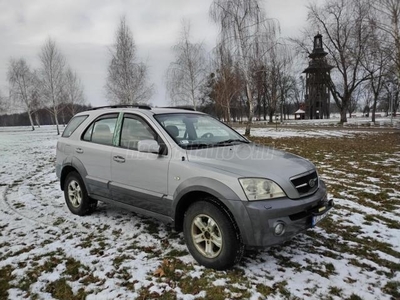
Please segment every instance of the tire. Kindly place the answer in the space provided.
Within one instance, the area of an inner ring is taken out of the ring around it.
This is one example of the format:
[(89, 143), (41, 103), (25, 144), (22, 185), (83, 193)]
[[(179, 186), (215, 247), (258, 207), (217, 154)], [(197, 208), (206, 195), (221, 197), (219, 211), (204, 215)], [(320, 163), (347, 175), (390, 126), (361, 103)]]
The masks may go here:
[(224, 270), (230, 268), (241, 260), (244, 250), (244, 246), (242, 243), (237, 227), (226, 211), (218, 205), (208, 201), (199, 201), (192, 204), (188, 209), (185, 214), (183, 227), (185, 240), (189, 251), (198, 263), (208, 268), (212, 268), (218, 270)]
[(74, 214), (81, 216), (87, 215), (92, 213), (96, 209), (97, 205), (97, 200), (89, 198), (86, 188), (81, 177), (77, 172), (73, 171), (68, 174), (64, 184), (64, 195), (66, 203), (70, 211)]

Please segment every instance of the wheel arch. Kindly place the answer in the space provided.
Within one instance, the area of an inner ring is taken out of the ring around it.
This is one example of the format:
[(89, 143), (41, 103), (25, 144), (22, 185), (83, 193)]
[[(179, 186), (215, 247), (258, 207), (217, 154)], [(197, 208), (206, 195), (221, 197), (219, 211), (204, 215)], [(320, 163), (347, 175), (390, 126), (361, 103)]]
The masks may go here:
[[(182, 231), (184, 216), (186, 211), (190, 205), (200, 200), (204, 200), (210, 202), (219, 207), (222, 211), (228, 215), (240, 235), (241, 238), (244, 243), (248, 242), (249, 237), (247, 233), (246, 226), (251, 226), (251, 223), (245, 208), (238, 196), (226, 185), (214, 179), (206, 178), (197, 178), (183, 183), (179, 186), (174, 196), (173, 209), (174, 228), (178, 231)], [(195, 182), (197, 184), (191, 184)]]
[(85, 185), (87, 191), (88, 191), (88, 187), (86, 181), (87, 172), (81, 161), (75, 158), (72, 158), (72, 160), (64, 165), (64, 166), (61, 171), (60, 180), (60, 186), (61, 190), (64, 190), (64, 184), (68, 174), (75, 171), (76, 172), (80, 175)]

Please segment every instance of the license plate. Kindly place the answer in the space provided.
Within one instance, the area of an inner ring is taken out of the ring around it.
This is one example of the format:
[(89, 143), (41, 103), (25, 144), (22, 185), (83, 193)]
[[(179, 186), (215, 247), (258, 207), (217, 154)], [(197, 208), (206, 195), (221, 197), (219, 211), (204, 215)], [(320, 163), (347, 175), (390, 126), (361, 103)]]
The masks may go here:
[(316, 226), (316, 224), (326, 217), (328, 214), (329, 210), (324, 213), (320, 215), (318, 215), (312, 216), (312, 227)]

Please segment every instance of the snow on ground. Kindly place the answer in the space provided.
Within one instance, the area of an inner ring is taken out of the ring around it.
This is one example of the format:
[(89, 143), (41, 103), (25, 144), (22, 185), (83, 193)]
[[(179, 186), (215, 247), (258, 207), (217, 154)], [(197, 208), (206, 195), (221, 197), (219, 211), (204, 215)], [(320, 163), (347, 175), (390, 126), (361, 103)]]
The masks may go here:
[[(360, 113), (351, 118), (347, 117), (347, 123), (344, 124), (344, 126), (357, 127), (361, 127), (370, 126), (374, 127), (389, 126), (396, 128), (400, 128), (400, 114), (393, 118), (387, 117), (383, 117), (380, 113), (376, 118), (374, 125), (371, 121), (371, 117), (363, 117)], [(294, 115), (291, 115), (289, 119), (283, 121), (283, 125), (304, 126), (308, 126), (312, 125), (319, 126), (337, 126), (340, 121), (340, 115), (336, 114), (332, 114), (329, 119), (315, 119), (295, 120)], [(266, 121), (256, 121), (255, 124), (266, 124)]]
[[(400, 208), (384, 212), (381, 219), (376, 219), (380, 214), (376, 205), (371, 208), (367, 203), (358, 203), (352, 191), (365, 190), (372, 193), (380, 193), (382, 181), (373, 176), (357, 177), (352, 185), (341, 173), (328, 165), (320, 164), (325, 171), (324, 179), (333, 185), (343, 186), (343, 194), (331, 194), (338, 206), (322, 226), (295, 237), (291, 242), (256, 253), (248, 253), (241, 264), (231, 271), (218, 272), (199, 266), (187, 252), (182, 235), (152, 219), (141, 217), (111, 205), (100, 204), (96, 212), (90, 216), (80, 217), (71, 214), (66, 206), (55, 173), (55, 152), (57, 137), (51, 125), (32, 132), (25, 128), (0, 128), (0, 271), (9, 276), (8, 298), (13, 299), (30, 298), (43, 299), (62, 298), (59, 293), (62, 289), (69, 290), (79, 299), (143, 299), (163, 296), (182, 299), (213, 298), (219, 293), (230, 299), (250, 298), (287, 299), (342, 299), (356, 295), (363, 299), (392, 299), (396, 292), (396, 286), (387, 292), (394, 285), (400, 286), (400, 230), (394, 225), (400, 223)], [(253, 131), (253, 135), (278, 137), (289, 136), (312, 136), (353, 137), (356, 133), (339, 131), (314, 130), (307, 132), (293, 130), (275, 131), (268, 128), (260, 128)], [(389, 166), (400, 166), (400, 152), (384, 161)], [(379, 251), (363, 250), (365, 239), (380, 246)], [(400, 188), (390, 190), (389, 199), (398, 201), (400, 197)], [(159, 278), (160, 265), (167, 275)], [(335, 153), (327, 153), (326, 158), (334, 157)], [(368, 189), (361, 183), (368, 184)]]
[[(277, 129), (273, 127), (265, 127), (263, 128), (255, 127), (251, 129), (251, 136), (260, 137), (282, 138), (285, 137), (324, 137), (328, 138), (335, 137), (335, 138), (342, 137), (353, 137), (357, 134), (361, 133), (359, 131), (351, 130), (338, 130), (314, 129), (290, 128), (279, 126)], [(245, 133), (245, 127), (234, 128), (241, 134)], [(372, 132), (367, 131), (363, 134), (368, 134)]]

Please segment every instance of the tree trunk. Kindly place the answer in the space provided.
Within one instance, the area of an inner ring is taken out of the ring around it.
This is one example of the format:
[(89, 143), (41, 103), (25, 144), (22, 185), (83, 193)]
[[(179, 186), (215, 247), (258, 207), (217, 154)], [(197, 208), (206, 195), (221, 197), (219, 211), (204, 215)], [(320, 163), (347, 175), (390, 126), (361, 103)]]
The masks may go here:
[(271, 112), (270, 110), (269, 117), (269, 123), (273, 123), (273, 115), (275, 114), (271, 113)]
[(38, 128), (40, 128), (40, 125), (39, 116), (37, 112), (35, 114), (35, 121), (37, 125)]
[(28, 114), (32, 130), (33, 132), (35, 129), (31, 113), (30, 109), (28, 107)]
[(247, 116), (248, 118), (246, 126), (245, 135), (246, 136), (250, 136), (251, 127), (252, 123), (253, 115), (253, 110), (252, 93), (248, 81), (246, 84), (246, 91), (248, 106)]
[(343, 104), (343, 106), (340, 110), (340, 123), (342, 124), (346, 122), (347, 122), (347, 110), (345, 106)]
[(58, 115), (57, 110), (54, 106), (53, 111), (54, 118), (56, 125), (57, 131), (57, 135), (60, 135), (59, 124), (58, 119)]
[(231, 115), (230, 106), (227, 106), (226, 110), (227, 114), (227, 120), (229, 124), (231, 121)]
[(375, 124), (376, 120), (375, 113), (376, 115), (377, 98), (377, 97), (375, 94), (374, 97), (372, 109), (372, 117), (371, 121)]

